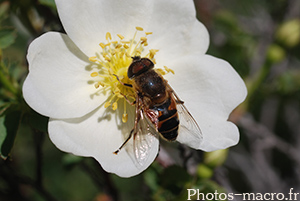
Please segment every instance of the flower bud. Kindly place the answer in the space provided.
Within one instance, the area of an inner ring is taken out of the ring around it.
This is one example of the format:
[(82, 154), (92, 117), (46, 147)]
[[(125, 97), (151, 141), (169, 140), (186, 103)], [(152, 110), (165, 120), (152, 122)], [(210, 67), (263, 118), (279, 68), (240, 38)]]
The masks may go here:
[(279, 28), (276, 33), (276, 39), (288, 47), (293, 47), (297, 45), (300, 41), (300, 20), (298, 19), (293, 19), (291, 20), (286, 22), (282, 24)]
[(223, 164), (227, 158), (228, 152), (228, 150), (226, 149), (221, 149), (223, 150), (218, 150), (210, 152), (205, 153), (204, 156), (204, 164), (206, 164), (208, 166), (213, 168), (219, 166)]

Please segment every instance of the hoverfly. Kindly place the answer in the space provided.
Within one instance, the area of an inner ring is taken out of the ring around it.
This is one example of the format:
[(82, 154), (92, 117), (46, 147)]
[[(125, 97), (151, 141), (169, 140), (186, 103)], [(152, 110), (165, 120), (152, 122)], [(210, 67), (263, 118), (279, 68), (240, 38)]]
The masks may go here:
[(135, 105), (135, 124), (128, 137), (120, 147), (113, 154), (117, 154), (125, 145), (133, 135), (133, 150), (128, 151), (137, 166), (142, 166), (145, 161), (150, 150), (153, 137), (161, 136), (164, 140), (172, 142), (176, 140), (178, 136), (178, 132), (180, 129), (180, 135), (193, 135), (193, 140), (200, 144), (202, 140), (202, 133), (197, 123), (185, 106), (183, 101), (179, 99), (179, 98), (175, 92), (164, 78), (159, 73), (154, 70), (154, 64), (149, 58), (142, 58), (139, 56), (133, 56), (133, 60), (128, 69), (127, 76), (134, 82), (131, 84), (122, 83), (116, 75), (115, 75), (120, 83), (128, 87), (132, 87), (136, 93), (136, 99), (134, 103)]

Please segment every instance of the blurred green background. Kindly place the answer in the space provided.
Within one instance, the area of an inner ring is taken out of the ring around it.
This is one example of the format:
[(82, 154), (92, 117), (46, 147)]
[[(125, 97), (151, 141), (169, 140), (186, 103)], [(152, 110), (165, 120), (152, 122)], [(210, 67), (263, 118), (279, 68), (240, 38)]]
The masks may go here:
[[(97, 162), (90, 158), (81, 158), (61, 152), (50, 142), (47, 133), (47, 119), (32, 111), (22, 99), (21, 88), (28, 71), (26, 60), (26, 53), (28, 46), (33, 39), (49, 30), (64, 32), (58, 17), (55, 5), (53, 0), (0, 0), (0, 143), (1, 147), (0, 172), (0, 201), (54, 201), (62, 200), (66, 201), (155, 200), (187, 200), (187, 188), (195, 188), (204, 193), (224, 192), (241, 193), (252, 192), (259, 193), (283, 193), (287, 195), (292, 187), (294, 192), (300, 192), (300, 0), (195, 0), (198, 19), (205, 24), (210, 33), (210, 46), (208, 54), (228, 60), (246, 82), (248, 90), (248, 99), (231, 114), (230, 120), (238, 125), (241, 133), (241, 139), (238, 145), (227, 150), (205, 153), (178, 144), (162, 143), (161, 153), (158, 159), (144, 172), (137, 176), (127, 179), (106, 173)], [(234, 200), (242, 200), (242, 197), (236, 196)]]

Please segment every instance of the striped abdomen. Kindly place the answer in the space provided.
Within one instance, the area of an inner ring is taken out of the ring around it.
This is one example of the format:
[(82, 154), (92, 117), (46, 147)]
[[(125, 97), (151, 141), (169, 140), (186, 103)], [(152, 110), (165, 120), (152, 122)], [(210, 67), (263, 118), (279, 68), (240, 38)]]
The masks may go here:
[(178, 115), (176, 107), (176, 103), (173, 97), (171, 95), (166, 101), (159, 105), (156, 105), (148, 109), (156, 110), (158, 113), (158, 121), (157, 128), (159, 132), (165, 139), (169, 141), (175, 141), (178, 135), (178, 130), (179, 122)]

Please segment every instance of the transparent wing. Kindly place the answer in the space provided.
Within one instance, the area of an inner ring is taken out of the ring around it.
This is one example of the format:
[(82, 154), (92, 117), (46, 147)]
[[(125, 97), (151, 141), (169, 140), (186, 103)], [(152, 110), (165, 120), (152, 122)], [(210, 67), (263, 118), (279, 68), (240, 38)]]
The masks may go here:
[(188, 110), (185, 106), (183, 101), (179, 99), (178, 95), (175, 92), (171, 87), (172, 86), (168, 85), (170, 92), (172, 96), (175, 100), (177, 104), (177, 110), (179, 118), (180, 123), (179, 126), (179, 134), (177, 140), (192, 147), (198, 147), (201, 143), (203, 139), (203, 135), (201, 130), (195, 119), (192, 116)]
[(136, 113), (136, 120), (135, 125), (132, 131), (132, 138), (133, 142), (128, 146), (125, 148), (127, 152), (133, 161), (137, 168), (138, 168), (142, 167), (147, 160), (149, 156), (150, 152), (151, 154), (157, 146), (155, 146), (158, 139), (158, 133), (155, 128), (154, 126), (148, 119), (145, 115), (143, 110), (140, 105), (136, 107), (138, 107)]

